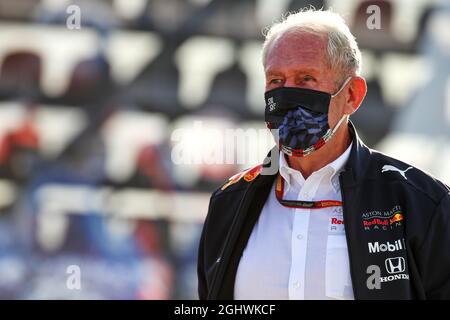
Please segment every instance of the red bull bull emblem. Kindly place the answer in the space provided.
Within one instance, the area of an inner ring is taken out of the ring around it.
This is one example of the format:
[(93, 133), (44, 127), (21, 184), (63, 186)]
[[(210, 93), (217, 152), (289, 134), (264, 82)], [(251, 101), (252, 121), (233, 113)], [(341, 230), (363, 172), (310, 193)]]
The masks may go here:
[(229, 186), (235, 183), (236, 183), (243, 178), (246, 182), (250, 182), (256, 178), (260, 173), (262, 169), (262, 164), (256, 166), (239, 173), (229, 178), (228, 182), (221, 187), (221, 190), (224, 190)]

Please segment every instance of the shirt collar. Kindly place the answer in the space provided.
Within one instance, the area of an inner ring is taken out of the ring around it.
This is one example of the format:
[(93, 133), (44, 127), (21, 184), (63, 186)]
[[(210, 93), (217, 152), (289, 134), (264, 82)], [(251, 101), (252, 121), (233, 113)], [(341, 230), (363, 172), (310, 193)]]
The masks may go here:
[[(327, 170), (326, 168), (330, 168), (332, 170), (329, 181), (336, 193), (340, 191), (339, 177), (339, 173), (343, 170), (344, 166), (349, 158), (353, 142), (351, 142), (348, 148), (336, 159), (322, 168), (314, 172), (321, 172)], [(301, 173), (297, 170), (290, 167), (283, 152), (280, 152), (279, 171), (280, 174), (285, 181), (285, 190), (288, 191), (295, 181), (301, 186), (304, 184), (305, 180)]]

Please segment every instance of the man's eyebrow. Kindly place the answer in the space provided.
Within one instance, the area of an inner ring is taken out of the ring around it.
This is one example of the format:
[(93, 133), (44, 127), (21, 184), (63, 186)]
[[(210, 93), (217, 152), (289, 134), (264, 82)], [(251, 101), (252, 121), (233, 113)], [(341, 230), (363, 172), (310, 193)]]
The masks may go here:
[(297, 72), (295, 73), (312, 73), (316, 74), (320, 73), (320, 70), (316, 68), (303, 68), (295, 71)]
[(281, 73), (281, 72), (274, 70), (270, 69), (266, 69), (268, 70), (265, 70), (265, 73), (269, 75), (280, 75)]

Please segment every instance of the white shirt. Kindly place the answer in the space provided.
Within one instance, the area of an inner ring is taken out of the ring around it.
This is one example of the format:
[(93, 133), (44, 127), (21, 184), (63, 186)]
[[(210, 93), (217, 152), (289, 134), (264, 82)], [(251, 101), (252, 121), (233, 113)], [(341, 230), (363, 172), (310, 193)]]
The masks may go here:
[[(351, 281), (347, 245), (343, 220), (342, 207), (332, 207), (317, 209), (289, 208), (281, 205), (275, 195), (275, 182), (270, 194), (253, 229), (237, 270), (234, 293), (235, 299), (347, 299), (354, 299)], [(284, 199), (309, 201), (332, 200), (342, 201), (340, 190), (339, 175), (348, 159), (352, 144), (339, 158), (312, 174), (305, 180), (300, 172), (289, 167), (283, 153), (280, 153), (280, 174), (285, 181)]]

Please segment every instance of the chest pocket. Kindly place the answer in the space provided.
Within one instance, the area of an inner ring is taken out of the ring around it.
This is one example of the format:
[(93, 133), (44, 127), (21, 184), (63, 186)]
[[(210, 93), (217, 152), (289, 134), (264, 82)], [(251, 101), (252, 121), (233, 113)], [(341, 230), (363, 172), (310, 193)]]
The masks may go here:
[(326, 296), (332, 299), (338, 299), (343, 300), (354, 299), (353, 291), (351, 281), (349, 262), (348, 252), (345, 233), (340, 234), (329, 234), (328, 236), (326, 254), (326, 273), (325, 286)]

